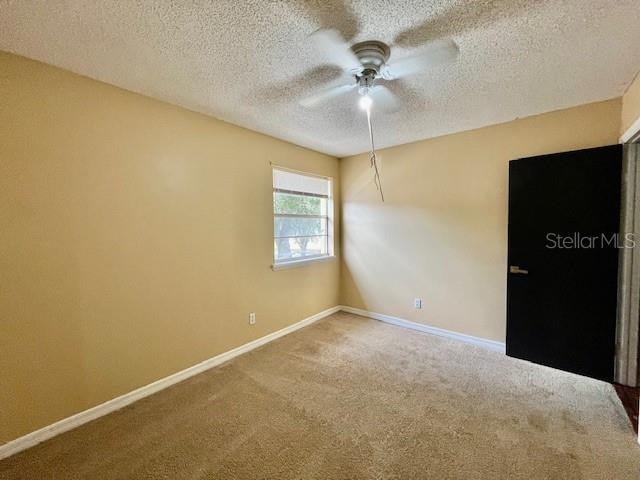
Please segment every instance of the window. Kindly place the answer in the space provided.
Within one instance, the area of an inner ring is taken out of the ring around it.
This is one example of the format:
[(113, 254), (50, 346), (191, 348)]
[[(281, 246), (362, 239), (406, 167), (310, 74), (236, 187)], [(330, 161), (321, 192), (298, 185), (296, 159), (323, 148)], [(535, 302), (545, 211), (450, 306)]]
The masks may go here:
[(274, 266), (297, 263), (301, 261), (316, 259), (328, 258), (333, 255), (333, 238), (331, 184), (330, 178), (296, 172), (280, 168), (273, 168), (274, 235)]

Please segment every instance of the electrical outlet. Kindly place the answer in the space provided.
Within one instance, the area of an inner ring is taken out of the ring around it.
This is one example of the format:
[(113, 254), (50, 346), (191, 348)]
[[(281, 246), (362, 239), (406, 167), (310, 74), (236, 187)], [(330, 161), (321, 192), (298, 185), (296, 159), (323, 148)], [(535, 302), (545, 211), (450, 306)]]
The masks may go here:
[(415, 298), (414, 301), (414, 305), (415, 309), (421, 309), (422, 307), (422, 300), (419, 298)]
[(256, 314), (252, 312), (252, 313), (249, 314), (249, 323), (250, 325), (254, 325), (256, 322)]

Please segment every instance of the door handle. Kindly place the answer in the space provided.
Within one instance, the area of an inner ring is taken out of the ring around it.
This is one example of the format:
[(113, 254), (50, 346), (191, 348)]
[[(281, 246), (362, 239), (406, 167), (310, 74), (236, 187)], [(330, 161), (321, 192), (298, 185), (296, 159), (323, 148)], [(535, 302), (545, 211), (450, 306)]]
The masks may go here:
[(509, 272), (515, 274), (527, 274), (529, 273), (528, 270), (522, 269), (518, 266), (510, 266), (509, 268)]

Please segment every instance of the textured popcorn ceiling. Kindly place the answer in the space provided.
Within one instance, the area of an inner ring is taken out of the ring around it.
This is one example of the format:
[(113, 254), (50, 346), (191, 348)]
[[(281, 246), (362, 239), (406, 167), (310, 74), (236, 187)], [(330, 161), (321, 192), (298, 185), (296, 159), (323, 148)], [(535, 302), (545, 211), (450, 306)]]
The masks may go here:
[(357, 107), (357, 94), (308, 110), (298, 104), (299, 99), (340, 74), (337, 69), (323, 65), (324, 59), (315, 54), (305, 37), (319, 27), (336, 27), (351, 43), (376, 38), (392, 45), (392, 57), (401, 57), (431, 40), (450, 37), (458, 43), (461, 53), (458, 64), (443, 66), (395, 83), (392, 88), (402, 98), (403, 108), (395, 114), (373, 113), (377, 145), (384, 147), (488, 125), (621, 95), (640, 67), (640, 3), (636, 0), (433, 0), (385, 1), (289, 0), (97, 1), (77, 0), (21, 1), (0, 0), (0, 48), (223, 119), (229, 122), (340, 157), (368, 150), (365, 115)]

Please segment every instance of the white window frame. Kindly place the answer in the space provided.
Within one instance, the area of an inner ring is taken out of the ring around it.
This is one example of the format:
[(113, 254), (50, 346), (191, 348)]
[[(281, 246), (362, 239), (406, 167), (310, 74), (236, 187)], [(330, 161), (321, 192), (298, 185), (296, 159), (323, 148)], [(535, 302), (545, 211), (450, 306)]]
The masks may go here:
[[(273, 257), (272, 270), (279, 270), (297, 267), (322, 262), (330, 261), (335, 259), (334, 246), (334, 211), (333, 188), (333, 177), (297, 170), (272, 164), (272, 227), (277, 217), (285, 217), (290, 215), (275, 213), (275, 197), (273, 194), (277, 191), (284, 192), (274, 187), (273, 175), (276, 170), (289, 172), (308, 177), (320, 178), (328, 182), (327, 211), (327, 254), (278, 261), (275, 256), (275, 248), (273, 245), (275, 238), (275, 230), (272, 231), (272, 247)], [(290, 191), (287, 193), (292, 193), (304, 195), (313, 195), (305, 192)]]

